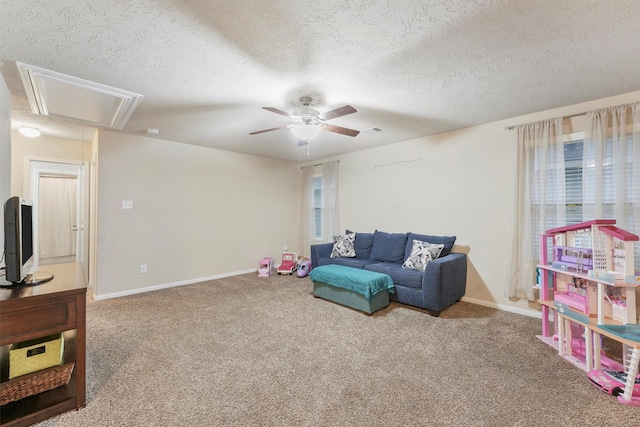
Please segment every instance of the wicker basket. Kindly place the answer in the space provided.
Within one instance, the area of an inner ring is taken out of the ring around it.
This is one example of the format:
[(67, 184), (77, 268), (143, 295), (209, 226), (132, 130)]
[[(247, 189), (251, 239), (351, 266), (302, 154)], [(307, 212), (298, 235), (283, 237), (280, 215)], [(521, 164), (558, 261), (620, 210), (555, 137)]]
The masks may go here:
[(2, 405), (62, 386), (68, 383), (74, 368), (74, 363), (67, 364), (53, 367), (15, 378), (7, 381), (0, 384), (0, 405)]

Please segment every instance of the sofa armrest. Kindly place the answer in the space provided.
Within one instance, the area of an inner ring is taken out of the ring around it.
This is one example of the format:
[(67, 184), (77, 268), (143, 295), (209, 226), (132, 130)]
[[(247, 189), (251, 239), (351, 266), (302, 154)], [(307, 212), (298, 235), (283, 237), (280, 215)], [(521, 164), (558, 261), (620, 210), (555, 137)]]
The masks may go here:
[(466, 289), (467, 267), (467, 259), (466, 254), (458, 253), (450, 253), (449, 255), (435, 260), (427, 264), (422, 282), (422, 287), (424, 292), (425, 306), (430, 310), (437, 312), (460, 300), (465, 293)]
[(311, 255), (312, 268), (318, 267), (320, 265), (318, 261), (322, 258), (330, 257), (333, 247), (333, 243), (325, 243), (321, 244), (311, 245), (310, 251)]

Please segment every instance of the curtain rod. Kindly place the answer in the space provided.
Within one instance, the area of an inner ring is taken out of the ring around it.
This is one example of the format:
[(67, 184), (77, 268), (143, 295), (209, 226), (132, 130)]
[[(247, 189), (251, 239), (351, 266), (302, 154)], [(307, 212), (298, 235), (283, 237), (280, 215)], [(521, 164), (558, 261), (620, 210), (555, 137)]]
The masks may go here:
[[(575, 117), (581, 116), (587, 114), (587, 112), (582, 112), (584, 113), (578, 113), (570, 115), (565, 116), (561, 116), (562, 119), (569, 119)], [(540, 121), (537, 121), (533, 122), (529, 122), (517, 125), (506, 126), (504, 130), (511, 130), (518, 126), (520, 126), (539, 122)], [(549, 120), (551, 119), (546, 119)]]
[[(313, 167), (319, 166), (330, 163), (332, 162), (324, 162), (326, 163), (322, 163), (311, 165)], [(340, 163), (340, 160), (338, 160), (334, 162)], [(305, 166), (301, 166), (300, 169), (303, 169), (304, 167)]]
[(77, 176), (73, 175), (55, 174), (42, 174), (38, 176), (41, 178), (51, 178), (70, 179), (77, 179)]
[[(636, 102), (631, 102), (629, 103), (625, 103), (617, 105), (596, 110), (591, 110), (594, 111), (599, 111), (608, 108), (615, 108), (623, 106), (632, 106), (636, 104), (640, 104), (640, 103)], [(589, 112), (581, 112), (583, 113), (578, 113), (570, 115), (565, 116), (561, 116), (562, 119), (567, 119), (579, 116), (585, 115)], [(515, 127), (530, 124), (539, 122), (540, 121), (536, 121), (534, 122), (530, 122), (517, 125), (506, 126), (504, 130), (511, 130)]]

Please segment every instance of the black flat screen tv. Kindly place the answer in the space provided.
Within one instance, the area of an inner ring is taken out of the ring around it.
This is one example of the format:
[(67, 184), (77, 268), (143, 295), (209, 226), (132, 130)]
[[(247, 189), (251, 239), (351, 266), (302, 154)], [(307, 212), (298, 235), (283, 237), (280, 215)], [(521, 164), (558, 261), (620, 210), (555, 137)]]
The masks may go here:
[(6, 271), (6, 281), (16, 284), (23, 283), (30, 274), (34, 264), (33, 217), (33, 203), (20, 197), (15, 196), (8, 199), (4, 205), (4, 234), (5, 238), (4, 247)]

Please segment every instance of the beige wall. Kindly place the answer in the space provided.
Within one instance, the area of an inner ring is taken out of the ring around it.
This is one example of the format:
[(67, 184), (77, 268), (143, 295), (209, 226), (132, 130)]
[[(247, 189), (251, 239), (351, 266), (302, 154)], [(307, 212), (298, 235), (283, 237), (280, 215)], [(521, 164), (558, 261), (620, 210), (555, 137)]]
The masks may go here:
[[(279, 260), (284, 246), (294, 249), (299, 227), (300, 169), (298, 164), (143, 137), (101, 130), (99, 134), (98, 165), (97, 269), (96, 296), (100, 298), (242, 272), (255, 271), (259, 260), (265, 256), (272, 256)], [(123, 200), (133, 201), (133, 210), (122, 210)], [(141, 275), (139, 267), (146, 263), (149, 272)]]
[[(10, 93), (3, 78), (0, 76), (0, 203), (3, 207), (4, 202), (11, 196), (11, 147), (10, 124), (10, 110), (11, 104), (10, 97)], [(0, 247), (4, 246), (4, 227), (0, 227)], [(4, 261), (0, 261), (0, 267), (5, 265)], [(3, 213), (0, 216), (2, 217)]]
[[(90, 180), (89, 172), (86, 167), (90, 165), (92, 154), (92, 148), (91, 143), (84, 143), (80, 141), (42, 136), (35, 138), (28, 138), (15, 131), (11, 131), (11, 194), (34, 200), (36, 196), (31, 193), (31, 169), (30, 161), (37, 161), (57, 163), (68, 163), (76, 165), (85, 163), (84, 178), (82, 183), (83, 195), (83, 223), (77, 225), (83, 228), (81, 260), (84, 268), (85, 277), (91, 286), (89, 275), (90, 271), (89, 256), (89, 232), (90, 224), (88, 220), (89, 210)], [(39, 268), (37, 262), (35, 267)]]
[[(628, 94), (473, 127), (340, 156), (339, 177), (340, 224), (346, 229), (370, 233), (376, 229), (391, 232), (408, 232), (457, 236), (455, 251), (467, 253), (469, 271), (465, 300), (491, 306), (530, 314), (539, 307), (524, 301), (511, 301), (503, 295), (510, 256), (514, 195), (516, 131), (504, 127), (548, 118), (570, 115), (605, 107), (640, 100), (640, 92)], [(579, 126), (580, 120), (573, 120)]]
[[(108, 297), (253, 270), (261, 257), (269, 255), (279, 258), (284, 245), (294, 250), (299, 238), (300, 165), (138, 136), (101, 130), (94, 146), (99, 146), (98, 162), (94, 163), (99, 185), (97, 196), (97, 297)], [(468, 254), (469, 274), (466, 300), (518, 312), (535, 313), (538, 307), (523, 301), (511, 301), (504, 296), (511, 241), (516, 133), (504, 129), (508, 126), (554, 117), (571, 115), (608, 106), (640, 101), (640, 91), (565, 107), (322, 160), (339, 159), (341, 223), (343, 227), (358, 231), (383, 231), (457, 235), (456, 250)], [(24, 137), (12, 135), (21, 152), (13, 153), (12, 189), (22, 189), (22, 159), (29, 151), (40, 157), (61, 157), (65, 148), (58, 146), (55, 152), (45, 140), (28, 141), (32, 148), (23, 152)], [(129, 211), (121, 208), (122, 200), (132, 200), (135, 208)], [(140, 264), (148, 265), (148, 274), (139, 274)]]
[(83, 161), (90, 161), (91, 157), (91, 144), (78, 141), (42, 136), (35, 138), (29, 138), (22, 135), (16, 131), (11, 131), (12, 148), (11, 159), (11, 189), (12, 195), (18, 195), (23, 197), (27, 197), (24, 190), (25, 183), (29, 186), (29, 159), (39, 160), (53, 162), (57, 161), (79, 163)]

